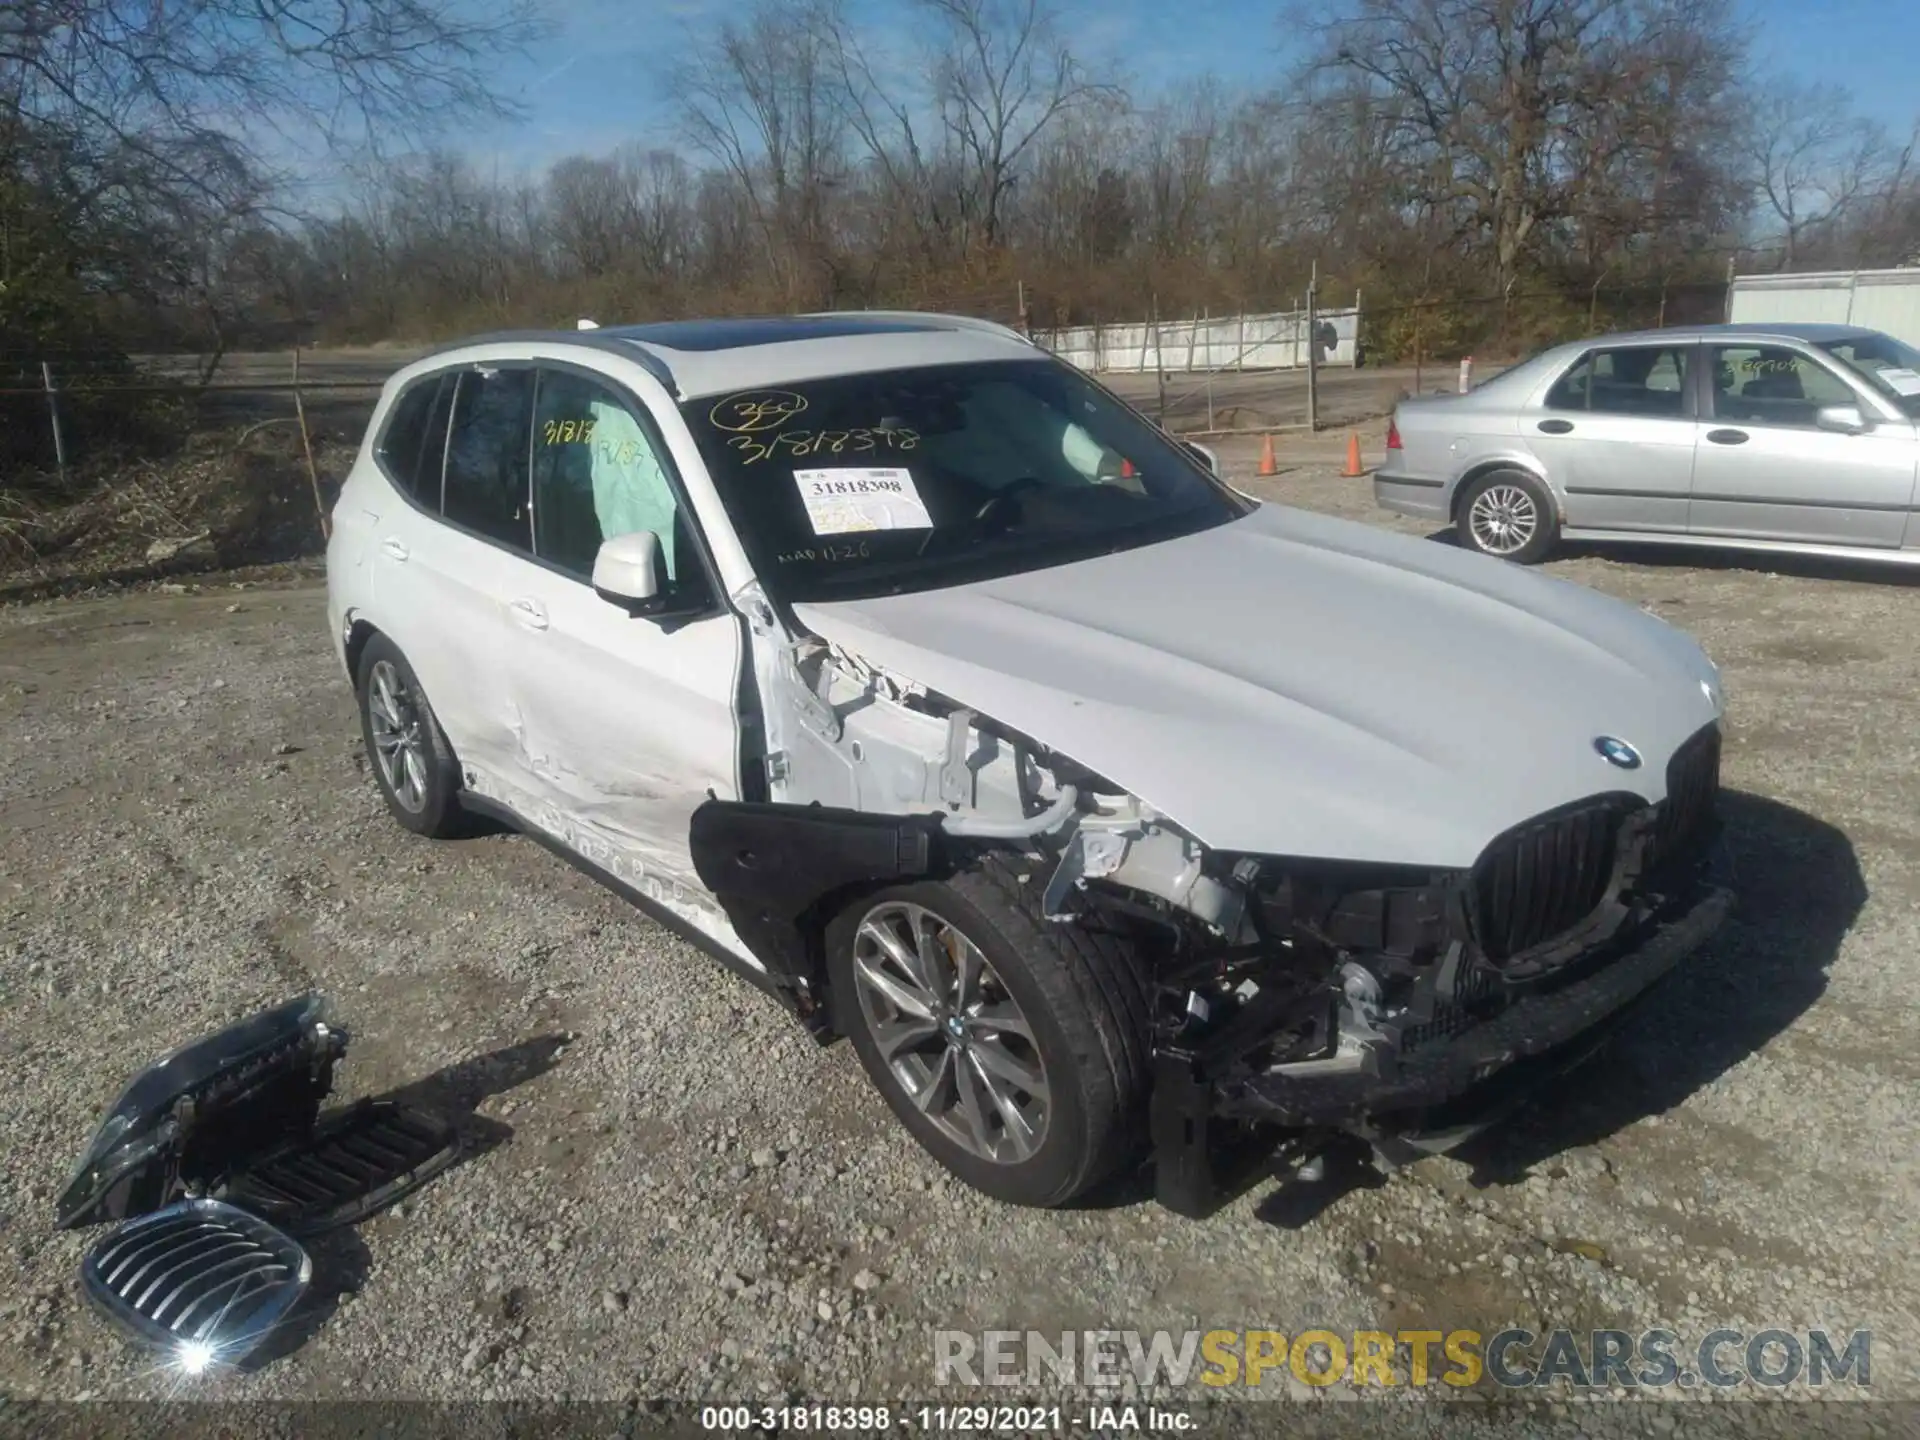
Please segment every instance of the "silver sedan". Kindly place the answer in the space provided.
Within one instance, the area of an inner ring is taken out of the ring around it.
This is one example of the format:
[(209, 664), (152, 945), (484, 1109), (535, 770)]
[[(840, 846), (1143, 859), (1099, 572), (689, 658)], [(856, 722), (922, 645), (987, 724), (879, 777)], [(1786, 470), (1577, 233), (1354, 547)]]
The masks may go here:
[(1877, 331), (1842, 326), (1745, 324), (1693, 327), (1597, 337), (1547, 350), (1465, 394), (1402, 400), (1389, 430), (1387, 463), (1374, 475), (1375, 501), (1387, 510), (1453, 524), (1464, 546), (1527, 564), (1548, 556), (1558, 540), (1667, 542), (1920, 563), (1916, 486), (1920, 468), (1920, 350)]

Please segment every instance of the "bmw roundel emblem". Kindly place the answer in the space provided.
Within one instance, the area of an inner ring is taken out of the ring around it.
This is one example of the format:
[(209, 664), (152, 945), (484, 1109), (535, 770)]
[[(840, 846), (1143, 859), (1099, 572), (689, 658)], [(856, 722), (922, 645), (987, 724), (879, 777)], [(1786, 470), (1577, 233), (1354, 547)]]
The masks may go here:
[(1641, 763), (1641, 756), (1633, 746), (1615, 737), (1603, 735), (1593, 739), (1594, 750), (1609, 763), (1620, 769), (1630, 770), (1638, 768)]

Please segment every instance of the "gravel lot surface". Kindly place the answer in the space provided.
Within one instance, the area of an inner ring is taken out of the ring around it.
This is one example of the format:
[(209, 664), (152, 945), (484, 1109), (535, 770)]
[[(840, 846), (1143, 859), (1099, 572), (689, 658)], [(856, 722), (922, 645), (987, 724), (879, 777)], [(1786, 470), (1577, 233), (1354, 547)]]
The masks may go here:
[[(1555, 561), (1551, 572), (1633, 600), (1698, 634), (1724, 668), (1731, 702), (1727, 811), (1743, 891), (1739, 915), (1620, 1040), (1470, 1156), (1429, 1160), (1380, 1182), (1283, 1197), (1263, 1183), (1207, 1223), (1184, 1222), (1128, 1194), (1071, 1214), (1004, 1210), (950, 1183), (887, 1117), (846, 1045), (821, 1050), (766, 999), (529, 841), (506, 834), (438, 844), (406, 835), (380, 807), (311, 573), (0, 610), (0, 1231), (0, 1394), (64, 1399), (157, 1396), (170, 1386), (82, 1311), (72, 1277), (87, 1236), (52, 1232), (52, 1201), (98, 1114), (133, 1070), (182, 1040), (311, 986), (330, 994), (354, 1037), (339, 1078), (350, 1096), (424, 1083), (485, 1119), (495, 1144), (391, 1212), (317, 1249), (316, 1303), (273, 1362), (203, 1388), (230, 1397), (871, 1399), (932, 1393), (930, 1329), (1543, 1328), (1874, 1330), (1872, 1395), (1920, 1400), (1912, 1347), (1920, 1282), (1920, 1196), (1912, 1133), (1920, 1038), (1912, 978), (1920, 937), (1920, 746), (1910, 709), (1920, 677), (1920, 589), (1898, 574), (1618, 551)], [(1273, 497), (1400, 528), (1315, 453), (1259, 488)], [(1685, 1412), (1685, 1424), (1732, 1433), (1821, 1434), (1832, 1406), (1725, 1404)], [(1671, 1405), (1574, 1406), (1536, 1413), (1527, 1430), (1675, 1432)], [(1907, 1433), (1901, 1406), (1870, 1406), (1883, 1433)], [(1276, 1396), (1337, 1398), (1273, 1376)]]

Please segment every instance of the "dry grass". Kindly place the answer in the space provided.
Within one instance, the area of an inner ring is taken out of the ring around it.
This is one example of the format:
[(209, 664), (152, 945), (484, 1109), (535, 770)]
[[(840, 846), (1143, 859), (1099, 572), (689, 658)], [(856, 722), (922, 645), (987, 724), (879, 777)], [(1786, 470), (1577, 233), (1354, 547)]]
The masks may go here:
[[(323, 539), (297, 430), (271, 421), (195, 436), (179, 453), (164, 459), (132, 458), (101, 461), (70, 481), (65, 490), (51, 486), (0, 493), (0, 594), (32, 593), (78, 581), (130, 581), (197, 570), (228, 569), (298, 559), (321, 554)], [(352, 461), (351, 445), (316, 436), (315, 456), (328, 499)], [(180, 541), (177, 553), (163, 554)]]

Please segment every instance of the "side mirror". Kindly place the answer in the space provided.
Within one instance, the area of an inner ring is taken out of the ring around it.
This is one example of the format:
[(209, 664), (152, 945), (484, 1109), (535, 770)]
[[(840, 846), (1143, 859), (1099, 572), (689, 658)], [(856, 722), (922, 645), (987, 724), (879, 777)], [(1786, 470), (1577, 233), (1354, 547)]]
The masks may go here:
[(1217, 453), (1206, 445), (1190, 441), (1181, 443), (1216, 477), (1222, 475)]
[(1815, 417), (1816, 428), (1826, 431), (1847, 434), (1858, 434), (1869, 428), (1862, 410), (1856, 405), (1833, 405), (1820, 408)]
[(653, 532), (641, 530), (604, 540), (597, 553), (591, 579), (592, 587), (600, 597), (637, 615), (656, 613), (663, 603), (661, 592), (661, 559), (659, 539)]

